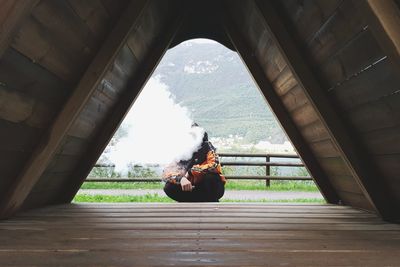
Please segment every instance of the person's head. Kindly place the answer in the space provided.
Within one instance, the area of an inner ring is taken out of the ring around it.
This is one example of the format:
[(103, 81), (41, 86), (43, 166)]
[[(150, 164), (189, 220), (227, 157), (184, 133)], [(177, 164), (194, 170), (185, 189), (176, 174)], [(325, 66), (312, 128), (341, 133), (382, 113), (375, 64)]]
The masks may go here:
[(208, 141), (208, 136), (207, 132), (205, 132), (203, 128), (202, 128), (195, 122), (191, 124), (192, 131), (190, 132), (191, 134), (194, 138), (195, 139), (197, 139), (197, 134), (201, 134), (202, 133), (203, 135), (202, 142), (204, 142)]

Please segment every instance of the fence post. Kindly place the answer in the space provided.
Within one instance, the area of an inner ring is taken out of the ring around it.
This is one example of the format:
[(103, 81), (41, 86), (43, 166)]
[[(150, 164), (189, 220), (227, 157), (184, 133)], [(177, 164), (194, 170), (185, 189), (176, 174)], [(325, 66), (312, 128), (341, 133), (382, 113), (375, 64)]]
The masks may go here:
[[(266, 165), (266, 176), (269, 176), (270, 174), (270, 165)], [(270, 179), (266, 179), (266, 187), (270, 187)], [(266, 163), (268, 164), (270, 161), (270, 156), (266, 156)]]

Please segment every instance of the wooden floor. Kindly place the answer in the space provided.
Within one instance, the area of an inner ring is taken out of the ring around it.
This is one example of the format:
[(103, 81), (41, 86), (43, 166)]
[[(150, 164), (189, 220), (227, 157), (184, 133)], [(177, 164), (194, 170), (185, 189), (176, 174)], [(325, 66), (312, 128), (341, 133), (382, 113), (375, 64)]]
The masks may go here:
[(166, 265), (189, 266), (372, 266), (400, 266), (400, 225), (385, 223), (373, 215), (346, 207), (323, 205), (205, 204), (76, 204), (46, 208), (21, 214), (13, 219), (0, 222), (0, 266), (155, 266)]

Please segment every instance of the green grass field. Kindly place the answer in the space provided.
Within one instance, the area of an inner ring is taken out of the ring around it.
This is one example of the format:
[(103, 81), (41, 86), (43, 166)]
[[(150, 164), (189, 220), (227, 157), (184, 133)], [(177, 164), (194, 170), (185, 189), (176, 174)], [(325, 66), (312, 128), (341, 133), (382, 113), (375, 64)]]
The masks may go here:
[[(139, 202), (168, 202), (172, 203), (176, 202), (165, 196), (161, 196), (157, 194), (148, 194), (141, 196), (129, 196), (123, 195), (119, 196), (99, 195), (91, 195), (79, 194), (74, 198), (73, 202), (78, 203), (92, 202), (101, 203), (116, 203)], [(312, 199), (314, 198), (307, 199), (302, 198), (298, 199), (277, 200), (261, 199), (256, 201), (252, 200), (238, 200), (232, 199), (226, 200), (222, 199), (221, 202), (247, 202), (278, 203), (325, 203), (325, 201), (320, 199)]]
[[(271, 181), (271, 186), (267, 188), (264, 180), (229, 180), (226, 185), (226, 190), (257, 190), (280, 191), (307, 192), (318, 192), (318, 189), (312, 181)], [(74, 202), (109, 202), (113, 203), (122, 202), (175, 202), (164, 195), (150, 194), (139, 196), (133, 196), (119, 195), (115, 196), (103, 195), (90, 195), (80, 194), (75, 197)], [(117, 182), (85, 182), (81, 188), (82, 189), (163, 189), (164, 184), (160, 182), (125, 182), (121, 183)], [(320, 199), (300, 199), (278, 200), (261, 199), (256, 201), (252, 200), (232, 200), (222, 200), (222, 202), (266, 202), (270, 203), (275, 202), (294, 203), (292, 202), (309, 203), (324, 203), (324, 201)]]
[[(318, 189), (312, 181), (271, 181), (271, 186), (267, 188), (265, 185), (265, 181), (244, 181), (232, 180), (227, 182), (226, 186), (226, 190), (258, 190), (281, 191), (289, 191), (312, 192), (318, 192)], [(138, 183), (138, 182), (121, 183), (113, 182), (85, 182), (81, 188), (82, 189), (159, 189), (163, 187), (163, 184), (160, 182), (151, 182), (147, 183), (143, 182)]]

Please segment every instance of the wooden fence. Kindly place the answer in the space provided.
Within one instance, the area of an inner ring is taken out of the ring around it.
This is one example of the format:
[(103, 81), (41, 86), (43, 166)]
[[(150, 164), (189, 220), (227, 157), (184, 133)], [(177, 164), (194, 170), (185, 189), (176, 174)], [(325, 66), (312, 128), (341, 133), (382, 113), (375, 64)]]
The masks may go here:
[[(269, 186), (271, 180), (294, 180), (296, 181), (313, 180), (311, 176), (281, 176), (271, 175), (271, 167), (304, 167), (304, 165), (297, 154), (278, 154), (274, 153), (262, 154), (226, 153), (219, 153), (222, 166), (261, 166), (265, 167), (265, 175), (226, 175), (225, 177), (229, 180), (266, 180), (266, 186)], [(158, 182), (162, 181), (160, 177), (138, 178), (110, 178), (90, 177), (86, 179), (86, 181), (95, 182)], [(298, 159), (298, 162), (271, 161), (274, 159)], [(96, 164), (95, 167), (113, 167), (113, 165)], [(254, 158), (260, 158), (264, 161), (249, 161), (243, 159), (252, 159)], [(240, 160), (232, 160), (226, 161), (227, 158), (240, 158)]]

